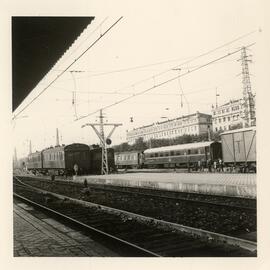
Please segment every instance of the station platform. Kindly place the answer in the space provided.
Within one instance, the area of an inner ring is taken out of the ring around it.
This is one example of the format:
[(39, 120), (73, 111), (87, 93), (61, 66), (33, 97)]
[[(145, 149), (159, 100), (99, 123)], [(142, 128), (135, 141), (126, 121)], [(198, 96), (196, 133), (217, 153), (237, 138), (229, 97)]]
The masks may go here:
[(73, 178), (73, 181), (84, 181), (85, 179), (90, 183), (105, 184), (109, 184), (123, 186), (131, 186), (178, 191), (187, 192), (191, 192), (207, 194), (233, 196), (251, 198), (256, 198), (256, 178), (257, 174), (222, 173), (183, 173), (172, 172), (168, 173), (127, 173), (104, 175), (78, 176)]
[(73, 229), (55, 220), (36, 210), (24, 203), (17, 202), (13, 204), (14, 222), (14, 257), (93, 257), (91, 256), (99, 257), (113, 257), (118, 255), (95, 241), (88, 236), (84, 235), (80, 232)]

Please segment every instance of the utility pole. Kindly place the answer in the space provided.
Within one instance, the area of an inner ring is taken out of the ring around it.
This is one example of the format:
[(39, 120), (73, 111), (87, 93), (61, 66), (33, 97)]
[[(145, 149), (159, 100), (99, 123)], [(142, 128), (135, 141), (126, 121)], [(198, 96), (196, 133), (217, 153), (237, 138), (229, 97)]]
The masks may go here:
[(246, 51), (246, 47), (242, 47), (241, 54), (241, 61), (242, 71), (242, 75), (243, 95), (243, 104), (242, 102), (243, 110), (242, 116), (243, 120), (243, 127), (246, 127), (251, 126), (256, 124), (254, 99), (251, 88), (250, 77), (248, 65), (248, 62), (252, 62), (248, 58)]
[(211, 141), (211, 136), (210, 125), (207, 126), (208, 137), (208, 141)]
[(220, 96), (217, 92), (217, 87), (216, 89), (216, 95), (215, 93), (216, 101), (216, 109), (218, 106), (218, 97)]
[[(110, 138), (117, 127), (122, 125), (123, 124), (115, 123), (104, 123), (103, 118), (104, 120), (104, 117), (102, 111), (103, 110), (100, 110), (100, 114), (99, 119), (100, 117), (100, 122), (98, 123), (88, 123), (83, 125), (82, 128), (83, 128), (86, 126), (91, 126), (99, 138), (100, 140), (100, 146), (102, 149), (102, 159), (101, 174), (108, 174), (109, 172), (107, 154), (107, 144), (109, 144), (111, 143)], [(114, 126), (108, 135), (109, 136), (105, 136), (104, 130), (104, 126)], [(96, 126), (100, 126), (100, 130), (97, 129)]]
[(56, 130), (56, 146), (57, 146), (61, 145), (59, 143), (59, 132), (57, 127)]
[(15, 146), (14, 153), (13, 164), (16, 169), (18, 166), (17, 152), (16, 148)]
[(29, 144), (29, 154), (32, 154), (32, 144), (30, 139)]

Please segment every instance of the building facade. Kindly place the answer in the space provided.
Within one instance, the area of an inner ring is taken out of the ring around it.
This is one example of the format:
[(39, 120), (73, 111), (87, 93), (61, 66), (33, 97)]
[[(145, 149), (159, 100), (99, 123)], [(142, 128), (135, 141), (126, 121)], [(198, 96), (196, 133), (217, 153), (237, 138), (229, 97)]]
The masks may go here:
[(207, 133), (209, 127), (212, 131), (212, 115), (197, 112), (196, 113), (169, 120), (155, 123), (153, 124), (137, 128), (127, 132), (127, 142), (133, 145), (138, 138), (142, 137), (144, 141), (148, 141), (152, 139), (165, 139), (172, 138), (185, 135), (197, 135)]
[(212, 109), (212, 115), (213, 131), (215, 132), (220, 131), (224, 131), (229, 130), (235, 128), (239, 128), (243, 127), (243, 110), (244, 108), (242, 99), (239, 99), (235, 100), (231, 100), (228, 102), (222, 105)]

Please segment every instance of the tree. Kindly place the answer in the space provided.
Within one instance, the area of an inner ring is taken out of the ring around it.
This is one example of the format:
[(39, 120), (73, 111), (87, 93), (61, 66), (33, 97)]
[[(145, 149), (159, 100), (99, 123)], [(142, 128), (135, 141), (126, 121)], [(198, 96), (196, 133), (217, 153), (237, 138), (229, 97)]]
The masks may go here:
[(132, 146), (132, 150), (143, 151), (148, 148), (146, 142), (145, 143), (142, 137), (139, 137)]

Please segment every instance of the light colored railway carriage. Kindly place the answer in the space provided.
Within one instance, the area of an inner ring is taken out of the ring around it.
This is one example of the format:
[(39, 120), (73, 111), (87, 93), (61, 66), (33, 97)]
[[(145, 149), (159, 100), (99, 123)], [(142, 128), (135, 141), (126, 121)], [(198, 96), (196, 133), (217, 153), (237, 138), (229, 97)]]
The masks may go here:
[(39, 151), (29, 154), (26, 164), (28, 170), (35, 172), (36, 171), (40, 171), (38, 170), (42, 169), (43, 158), (42, 157), (42, 151)]
[(143, 156), (141, 152), (142, 151), (131, 151), (129, 152), (117, 152), (114, 154), (115, 166), (118, 168), (139, 168), (142, 166), (143, 162)]
[(43, 170), (52, 171), (57, 174), (62, 174), (66, 173), (69, 174), (74, 172), (75, 166), (78, 173), (84, 173), (90, 171), (90, 159), (89, 146), (84, 144), (75, 143), (68, 145), (64, 146), (60, 146), (49, 148), (43, 151)]
[(206, 141), (208, 142), (203, 142), (184, 144), (163, 147), (148, 149), (144, 151), (144, 167), (189, 167), (197, 166), (199, 161), (201, 162), (201, 165), (206, 165), (207, 160), (216, 160), (221, 157), (222, 152), (221, 149), (221, 143), (210, 141)]
[(245, 128), (234, 130), (228, 131), (220, 134), (221, 138), (223, 157), (224, 164), (229, 166), (232, 165), (237, 166), (244, 167), (248, 169), (256, 169), (256, 127), (248, 127), (250, 128)]

